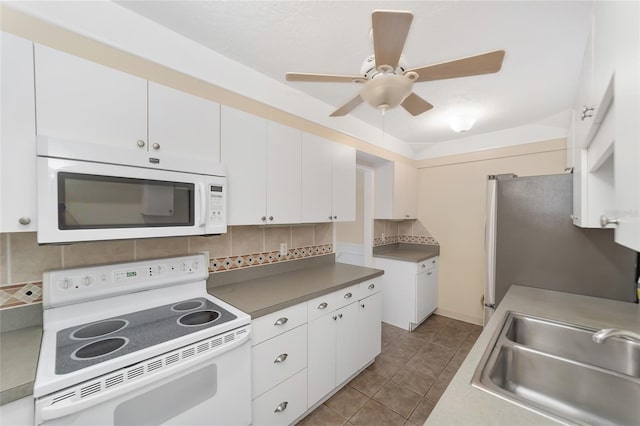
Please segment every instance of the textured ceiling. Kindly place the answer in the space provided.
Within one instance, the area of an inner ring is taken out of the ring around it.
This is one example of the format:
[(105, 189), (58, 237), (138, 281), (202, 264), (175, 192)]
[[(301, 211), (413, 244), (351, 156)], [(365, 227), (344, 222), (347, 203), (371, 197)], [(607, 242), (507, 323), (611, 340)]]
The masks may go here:
[[(495, 74), (430, 82), (416, 83), (413, 91), (434, 105), (434, 109), (414, 118), (399, 107), (384, 115), (364, 103), (351, 114), (420, 149), (427, 144), (461, 138), (447, 126), (450, 118), (457, 114), (471, 114), (478, 117), (475, 127), (464, 135), (475, 135), (537, 122), (571, 108), (590, 24), (591, 1), (551, 1), (302, 1), (121, 1), (117, 3), (213, 50), (284, 83), (286, 71), (346, 74), (358, 74), (362, 61), (373, 52), (369, 36), (372, 9), (411, 10), (415, 15), (404, 50), (407, 67), (412, 68), (498, 49), (507, 50), (502, 70)], [(360, 87), (352, 83), (313, 83), (287, 82), (293, 87), (336, 108), (354, 96)]]

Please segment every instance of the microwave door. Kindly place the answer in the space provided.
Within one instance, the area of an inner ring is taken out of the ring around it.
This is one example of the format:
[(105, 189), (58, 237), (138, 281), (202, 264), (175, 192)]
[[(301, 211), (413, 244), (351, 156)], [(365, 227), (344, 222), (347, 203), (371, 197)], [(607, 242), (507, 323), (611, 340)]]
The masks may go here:
[(205, 234), (205, 229), (198, 223), (202, 197), (197, 194), (202, 183), (202, 176), (184, 173), (78, 161), (38, 157), (38, 243), (48, 243), (173, 236)]

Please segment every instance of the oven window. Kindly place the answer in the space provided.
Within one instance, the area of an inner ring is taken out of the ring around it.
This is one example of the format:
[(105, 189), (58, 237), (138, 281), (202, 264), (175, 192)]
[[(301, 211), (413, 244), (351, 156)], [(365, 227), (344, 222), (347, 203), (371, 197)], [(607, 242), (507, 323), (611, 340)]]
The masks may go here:
[(195, 185), (191, 183), (184, 183), (61, 172), (58, 176), (58, 225), (60, 230), (114, 228), (188, 226), (194, 226), (194, 205)]

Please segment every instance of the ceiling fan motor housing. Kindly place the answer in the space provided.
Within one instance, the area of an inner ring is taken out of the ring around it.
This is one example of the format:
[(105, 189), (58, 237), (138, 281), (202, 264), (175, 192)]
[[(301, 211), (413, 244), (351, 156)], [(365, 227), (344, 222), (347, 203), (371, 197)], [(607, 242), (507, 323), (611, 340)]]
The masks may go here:
[[(375, 76), (383, 72), (382, 70), (376, 68), (375, 55), (371, 55), (362, 62), (360, 74), (367, 79), (371, 79)], [(405, 60), (404, 55), (401, 55), (399, 62), (396, 68), (392, 72), (398, 75), (402, 75), (406, 69), (406, 64)]]

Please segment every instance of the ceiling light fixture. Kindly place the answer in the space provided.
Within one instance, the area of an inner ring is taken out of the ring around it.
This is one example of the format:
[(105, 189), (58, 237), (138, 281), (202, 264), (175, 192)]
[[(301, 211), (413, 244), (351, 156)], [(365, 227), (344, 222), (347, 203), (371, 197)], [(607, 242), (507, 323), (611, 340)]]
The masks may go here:
[(398, 75), (391, 70), (386, 72), (381, 72), (364, 84), (360, 92), (360, 97), (370, 105), (384, 112), (398, 106), (412, 93), (413, 83), (418, 76), (415, 72), (409, 72), (403, 75)]
[(458, 133), (462, 133), (466, 132), (472, 128), (475, 123), (476, 118), (468, 115), (461, 115), (452, 117), (449, 123), (451, 129)]

